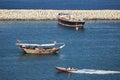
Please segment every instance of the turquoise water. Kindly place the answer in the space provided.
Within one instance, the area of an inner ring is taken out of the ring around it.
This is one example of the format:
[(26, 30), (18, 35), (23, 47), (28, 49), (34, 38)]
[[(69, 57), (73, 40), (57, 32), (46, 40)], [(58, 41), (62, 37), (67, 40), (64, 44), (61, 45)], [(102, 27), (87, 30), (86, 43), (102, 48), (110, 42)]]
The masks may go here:
[[(76, 30), (63, 27), (58, 25), (56, 21), (0, 21), (0, 74), (0, 80), (53, 80), (104, 80), (119, 80), (120, 78), (120, 73), (119, 75), (120, 67), (120, 21), (89, 21), (85, 23), (84, 28), (83, 30), (76, 31)], [(67, 45), (57, 54), (53, 55), (34, 55), (24, 54), (16, 45), (15, 46), (17, 38), (18, 39), (22, 40), (22, 42), (35, 43), (49, 43), (55, 41), (59, 42), (63, 42)], [(72, 67), (77, 68), (81, 71), (80, 72), (74, 73), (59, 73), (55, 70), (55, 66), (66, 67)], [(88, 72), (86, 74), (86, 70), (87, 68)], [(91, 73), (92, 70), (95, 73)]]
[(62, 9), (67, 10), (65, 9), (69, 10), (67, 9), (72, 10), (70, 9), (74, 10), (78, 9), (79, 10), (102, 10), (107, 9), (120, 10), (120, 0), (0, 0), (0, 9), (60, 9), (58, 10)]

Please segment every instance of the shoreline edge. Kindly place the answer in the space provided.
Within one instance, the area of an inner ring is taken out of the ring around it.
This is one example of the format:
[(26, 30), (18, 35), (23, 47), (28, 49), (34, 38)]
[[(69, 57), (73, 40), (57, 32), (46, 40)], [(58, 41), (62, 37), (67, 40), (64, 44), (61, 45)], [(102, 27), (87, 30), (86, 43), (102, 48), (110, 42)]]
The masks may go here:
[(31, 20), (29, 21), (33, 20), (34, 21), (43, 20), (41, 21), (46, 20), (51, 20), (49, 21), (53, 20), (57, 20), (57, 17), (58, 13), (59, 13), (64, 12), (62, 13), (67, 13), (71, 14), (73, 18), (87, 20), (120, 20), (120, 10), (44, 10), (40, 9), (39, 11), (39, 9), (37, 10), (27, 9), (29, 10), (23, 9), (15, 9), (17, 10), (13, 9), (12, 10), (10, 9), (11, 10), (4, 9), (0, 9), (0, 21), (6, 21), (13, 20), (18, 21), (16, 20), (20, 21), (18, 20), (22, 21)]

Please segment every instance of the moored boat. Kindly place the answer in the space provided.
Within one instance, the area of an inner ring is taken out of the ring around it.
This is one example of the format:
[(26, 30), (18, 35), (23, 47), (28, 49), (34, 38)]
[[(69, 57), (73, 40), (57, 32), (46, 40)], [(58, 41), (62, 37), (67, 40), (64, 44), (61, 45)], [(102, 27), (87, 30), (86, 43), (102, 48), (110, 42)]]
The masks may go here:
[(18, 42), (16, 45), (20, 47), (19, 48), (25, 52), (25, 53), (36, 54), (52, 54), (57, 52), (65, 46), (65, 44), (63, 43), (59, 43), (55, 42), (50, 44), (31, 44)]
[(74, 72), (78, 70), (76, 69), (68, 67), (70, 68), (68, 68), (58, 67), (56, 67), (54, 68), (60, 72)]
[(69, 27), (74, 28), (77, 30), (82, 29), (85, 23), (85, 21), (78, 19), (80, 20), (74, 19), (76, 18), (71, 18), (71, 15), (69, 14), (63, 13), (59, 13), (58, 16), (58, 24)]

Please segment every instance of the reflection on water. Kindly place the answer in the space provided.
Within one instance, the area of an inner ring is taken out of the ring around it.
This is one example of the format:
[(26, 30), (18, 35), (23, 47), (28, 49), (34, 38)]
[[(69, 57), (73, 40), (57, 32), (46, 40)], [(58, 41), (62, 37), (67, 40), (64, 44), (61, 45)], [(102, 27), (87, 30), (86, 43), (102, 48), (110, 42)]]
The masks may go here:
[(63, 26), (58, 24), (58, 26), (62, 29), (70, 30), (74, 31), (72, 30), (79, 31), (84, 31), (84, 27), (83, 25), (83, 29), (76, 30), (75, 26), (73, 29), (73, 27)]

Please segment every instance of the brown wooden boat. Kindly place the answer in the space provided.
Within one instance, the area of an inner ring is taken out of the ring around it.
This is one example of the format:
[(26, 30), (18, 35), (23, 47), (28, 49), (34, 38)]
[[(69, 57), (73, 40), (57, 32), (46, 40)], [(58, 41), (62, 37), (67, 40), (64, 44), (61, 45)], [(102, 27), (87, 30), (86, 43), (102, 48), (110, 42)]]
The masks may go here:
[[(20, 46), (18, 47), (26, 53), (35, 54), (51, 54), (55, 53), (64, 47), (66, 45), (63, 43), (56, 43), (56, 42), (49, 44), (34, 44), (20, 43), (20, 42), (15, 45)], [(58, 47), (58, 45), (59, 45), (59, 46)]]
[(77, 71), (77, 69), (71, 68), (64, 68), (60, 67), (56, 67), (54, 68), (60, 72), (73, 72)]
[(70, 14), (60, 13), (58, 15), (58, 24), (69, 27), (74, 28), (77, 30), (82, 29), (85, 23), (85, 21), (81, 20), (77, 20), (73, 18), (71, 18)]

